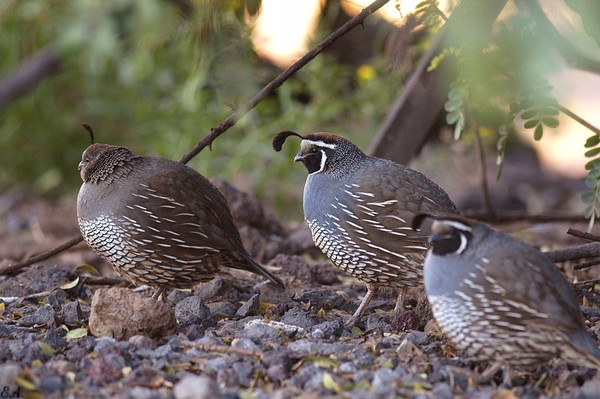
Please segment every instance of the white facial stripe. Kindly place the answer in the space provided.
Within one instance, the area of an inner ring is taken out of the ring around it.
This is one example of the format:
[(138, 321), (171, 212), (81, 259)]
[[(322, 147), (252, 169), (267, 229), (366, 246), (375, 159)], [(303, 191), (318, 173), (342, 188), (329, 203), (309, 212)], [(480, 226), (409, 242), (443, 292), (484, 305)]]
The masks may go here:
[(472, 230), (470, 227), (463, 223), (457, 221), (447, 220), (444, 220), (439, 222), (449, 226), (450, 226), (458, 230), (463, 231), (467, 231), (471, 232)]
[(321, 147), (332, 149), (336, 149), (337, 148), (337, 144), (326, 143), (322, 141), (315, 141), (306, 139), (302, 140), (307, 143), (312, 144), (316, 146)]
[(456, 251), (455, 253), (457, 254), (461, 254), (466, 248), (468, 243), (468, 239), (467, 238), (464, 234), (460, 234), (460, 238), (461, 242), (460, 246)]
[(320, 166), (319, 170), (309, 174), (309, 176), (315, 174), (321, 173), (324, 170), (327, 157), (325, 151), (323, 150), (321, 150), (321, 157)]

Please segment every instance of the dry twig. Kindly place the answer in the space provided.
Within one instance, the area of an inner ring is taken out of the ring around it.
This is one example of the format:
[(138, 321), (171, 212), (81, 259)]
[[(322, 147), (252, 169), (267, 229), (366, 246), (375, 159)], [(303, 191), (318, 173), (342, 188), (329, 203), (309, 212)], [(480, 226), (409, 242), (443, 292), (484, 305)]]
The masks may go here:
[(210, 344), (202, 344), (191, 341), (185, 340), (180, 343), (185, 346), (190, 347), (206, 352), (214, 352), (232, 354), (238, 354), (244, 356), (250, 356), (259, 357), (259, 358), (263, 356), (263, 352), (256, 351), (245, 349), (222, 345)]

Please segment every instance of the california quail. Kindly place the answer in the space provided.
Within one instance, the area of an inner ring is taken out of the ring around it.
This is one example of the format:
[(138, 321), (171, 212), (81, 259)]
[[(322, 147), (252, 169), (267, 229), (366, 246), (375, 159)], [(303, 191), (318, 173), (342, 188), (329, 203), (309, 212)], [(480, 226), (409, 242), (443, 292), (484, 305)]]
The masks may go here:
[(407, 288), (422, 285), (422, 265), (427, 249), (427, 233), (412, 231), (410, 223), (415, 214), (422, 212), (458, 213), (458, 209), (442, 189), (422, 174), (402, 165), (386, 160), (368, 156), (347, 139), (330, 133), (314, 133), (303, 137), (296, 133), (285, 131), (278, 134), (273, 141), (274, 150), (279, 151), (287, 137), (294, 135), (302, 139), (301, 148), (294, 160), (303, 162), (308, 172), (303, 198), (304, 214), (315, 243), (330, 259), (335, 265), (367, 284), (367, 293), (356, 311), (345, 325), (351, 326), (359, 320), (379, 287), (391, 287), (400, 289), (395, 312), (403, 306)]
[[(554, 357), (560, 357), (566, 362), (587, 367), (600, 368), (600, 350), (587, 332), (576, 297), (570, 285), (556, 266), (539, 251), (515, 238), (492, 229), (486, 225), (452, 215), (434, 217), (430, 239), (431, 247), (424, 263), (424, 284), (433, 314), (441, 329), (460, 349), (477, 360), (492, 360), (503, 366), (529, 367), (537, 365)], [(412, 221), (415, 228), (430, 215), (419, 215)]]
[(87, 243), (95, 252), (109, 261), (117, 272), (135, 284), (144, 284), (158, 288), (154, 296), (159, 297), (167, 289), (189, 288), (202, 281), (210, 280), (224, 267), (244, 270), (263, 275), (282, 288), (283, 283), (254, 260), (245, 250), (226, 201), (222, 194), (204, 177), (184, 164), (161, 158), (136, 156), (128, 148), (103, 144), (93, 144), (84, 151), (79, 168), (83, 183), (78, 194), (77, 207), (78, 222), (82, 235)]

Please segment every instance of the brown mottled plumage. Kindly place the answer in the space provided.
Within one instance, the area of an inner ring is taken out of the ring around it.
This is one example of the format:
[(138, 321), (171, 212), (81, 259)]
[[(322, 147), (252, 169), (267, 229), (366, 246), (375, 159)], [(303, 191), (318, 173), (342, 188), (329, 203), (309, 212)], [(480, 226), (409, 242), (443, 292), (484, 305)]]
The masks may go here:
[(283, 288), (282, 282), (256, 262), (245, 250), (225, 198), (208, 180), (192, 169), (180, 163), (162, 158), (135, 156), (128, 148), (102, 144), (93, 144), (84, 151), (79, 168), (83, 183), (79, 192), (77, 204), (78, 221), (81, 233), (89, 246), (97, 253), (109, 261), (118, 273), (135, 284), (144, 284), (159, 288), (156, 295), (161, 294), (165, 289), (189, 288), (202, 281), (210, 280), (224, 267), (249, 271), (262, 275)]

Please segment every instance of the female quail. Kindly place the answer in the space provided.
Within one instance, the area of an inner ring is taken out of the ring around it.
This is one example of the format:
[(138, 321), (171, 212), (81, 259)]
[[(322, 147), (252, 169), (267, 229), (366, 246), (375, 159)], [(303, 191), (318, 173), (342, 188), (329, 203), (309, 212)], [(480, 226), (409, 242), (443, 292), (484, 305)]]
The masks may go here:
[(199, 282), (210, 280), (224, 267), (244, 270), (263, 275), (282, 288), (284, 284), (254, 260), (244, 248), (238, 231), (234, 224), (227, 202), (223, 196), (208, 180), (192, 169), (180, 163), (162, 158), (136, 156), (127, 148), (103, 144), (93, 144), (84, 151), (79, 168), (83, 183), (78, 194), (77, 207), (78, 222), (82, 235), (87, 243), (95, 252), (109, 261), (117, 272), (135, 284), (144, 284), (158, 288), (154, 296), (158, 297), (167, 289), (190, 288)]
[[(600, 369), (600, 350), (592, 338), (587, 333), (577, 300), (569, 284), (557, 267), (539, 251), (512, 237), (494, 230), (483, 224), (470, 221), (460, 217), (450, 216), (434, 217), (430, 239), (431, 247), (424, 263), (424, 283), (433, 314), (440, 327), (459, 349), (477, 360), (492, 360), (503, 366), (531, 367), (558, 356), (568, 363)], [(413, 222), (415, 229), (428, 215), (418, 215)]]
[(458, 213), (458, 209), (443, 190), (425, 176), (405, 166), (386, 160), (368, 156), (348, 140), (337, 135), (326, 133), (314, 133), (303, 137), (293, 132), (281, 132), (273, 140), (273, 148), (279, 152), (287, 136), (294, 135), (302, 139), (300, 150), (294, 160), (303, 162), (308, 171), (303, 198), (304, 213), (315, 243), (330, 259), (338, 267), (366, 283), (368, 291), (355, 313), (347, 322), (348, 327), (359, 321), (379, 286), (400, 288), (395, 312), (403, 305), (407, 288), (422, 285), (422, 265), (427, 249), (427, 235), (412, 230), (410, 223), (414, 215), (421, 212)]

